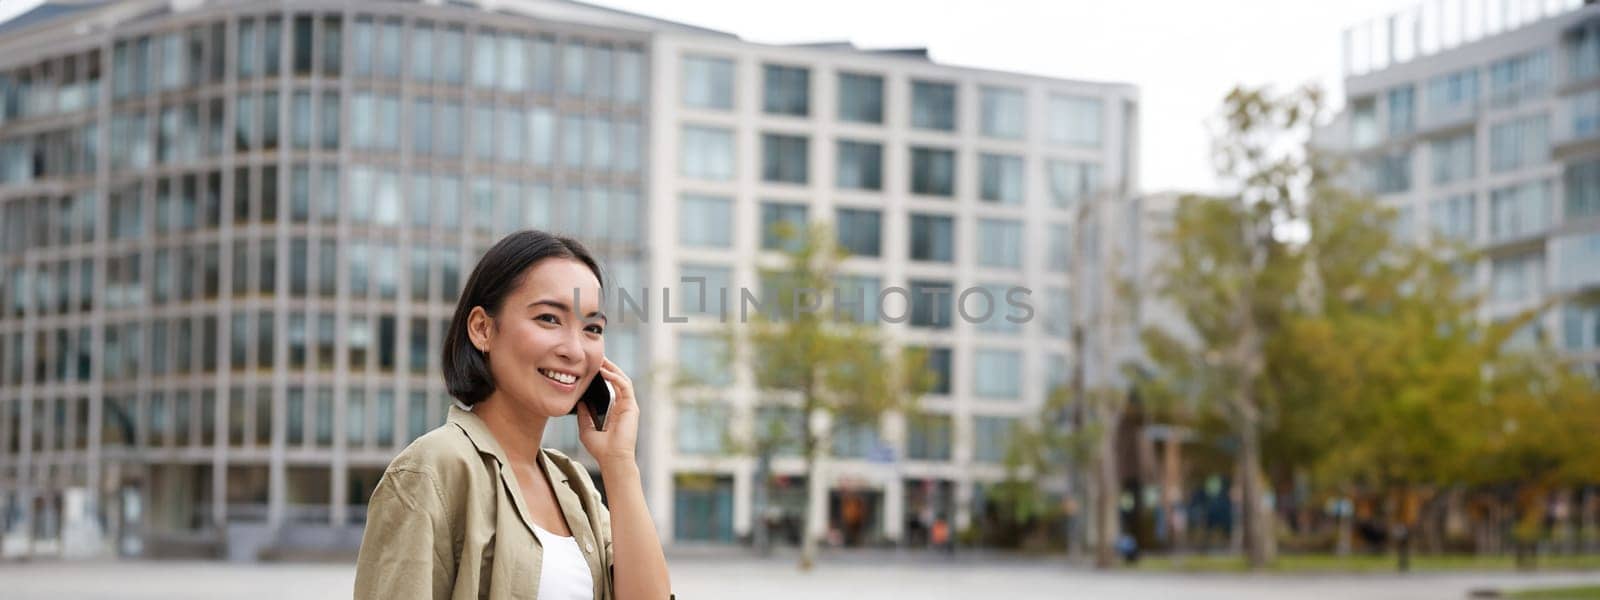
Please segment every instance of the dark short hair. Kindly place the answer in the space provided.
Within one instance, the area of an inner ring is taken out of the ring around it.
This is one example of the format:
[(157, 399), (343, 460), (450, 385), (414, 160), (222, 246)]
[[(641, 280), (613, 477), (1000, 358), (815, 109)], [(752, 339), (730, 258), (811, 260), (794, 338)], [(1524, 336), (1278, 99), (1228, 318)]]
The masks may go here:
[(466, 405), (473, 405), (487, 398), (496, 388), (484, 354), (472, 342), (468, 333), (468, 318), (474, 308), (481, 306), (492, 317), (496, 317), (509, 294), (521, 284), (528, 270), (545, 259), (560, 258), (578, 260), (589, 268), (604, 288), (604, 281), (597, 261), (583, 244), (572, 238), (536, 230), (524, 230), (507, 235), (488, 250), (478, 262), (465, 283), (444, 341), (442, 367), (448, 393)]

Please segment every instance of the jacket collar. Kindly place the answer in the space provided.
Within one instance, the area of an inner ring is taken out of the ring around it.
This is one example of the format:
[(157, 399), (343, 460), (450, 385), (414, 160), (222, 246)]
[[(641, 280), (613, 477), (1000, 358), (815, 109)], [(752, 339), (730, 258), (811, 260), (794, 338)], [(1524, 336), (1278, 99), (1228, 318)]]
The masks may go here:
[[(534, 527), (502, 446), (496, 440), (480, 417), (460, 404), (450, 406), (447, 420), (460, 428), (481, 454), (487, 454), (495, 458), (502, 483), (530, 534)], [(595, 543), (595, 533), (588, 522), (582, 500), (570, 481), (568, 468), (572, 467), (570, 459), (551, 450), (541, 449), (540, 453), (543, 471), (550, 480), (568, 527), (579, 540), (591, 544)], [(590, 546), (585, 553), (598, 584), (599, 578), (598, 554)], [(563, 485), (553, 485), (558, 482)]]

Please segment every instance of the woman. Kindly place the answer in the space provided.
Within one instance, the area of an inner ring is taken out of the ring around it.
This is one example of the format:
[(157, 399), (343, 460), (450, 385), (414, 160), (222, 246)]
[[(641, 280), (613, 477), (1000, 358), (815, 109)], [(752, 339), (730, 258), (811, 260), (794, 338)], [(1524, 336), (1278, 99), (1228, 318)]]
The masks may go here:
[[(531, 600), (657, 600), (671, 597), (666, 561), (645, 503), (635, 452), (639, 411), (630, 379), (604, 355), (605, 316), (600, 312), (602, 280), (596, 260), (578, 241), (537, 231), (523, 231), (506, 236), (483, 256), (467, 281), (445, 339), (443, 368), (449, 393), (455, 398), (446, 424), (417, 439), (393, 460), (372, 495), (356, 570), (356, 598), (525, 598)], [(568, 414), (577, 405), (580, 442), (599, 464), (610, 507), (603, 503), (586, 469), (557, 451), (540, 448), (547, 420)], [(579, 397), (598, 375), (611, 384), (615, 399), (599, 431)]]

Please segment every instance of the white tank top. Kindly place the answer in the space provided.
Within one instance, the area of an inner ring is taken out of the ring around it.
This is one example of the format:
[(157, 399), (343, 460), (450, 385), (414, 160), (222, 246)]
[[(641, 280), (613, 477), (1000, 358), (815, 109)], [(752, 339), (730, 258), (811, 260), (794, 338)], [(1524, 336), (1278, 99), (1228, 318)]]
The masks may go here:
[(574, 537), (557, 535), (535, 525), (533, 530), (544, 548), (537, 600), (591, 600), (595, 597), (593, 580), (590, 568)]

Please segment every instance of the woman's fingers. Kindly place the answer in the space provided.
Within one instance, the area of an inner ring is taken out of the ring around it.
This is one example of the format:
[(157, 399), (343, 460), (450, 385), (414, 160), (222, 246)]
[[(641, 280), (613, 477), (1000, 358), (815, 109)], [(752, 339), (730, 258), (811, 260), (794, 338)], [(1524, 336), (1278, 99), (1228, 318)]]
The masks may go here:
[(594, 423), (586, 403), (580, 402), (577, 407), (578, 413), (578, 426), (581, 434), (595, 430)]

